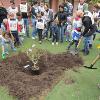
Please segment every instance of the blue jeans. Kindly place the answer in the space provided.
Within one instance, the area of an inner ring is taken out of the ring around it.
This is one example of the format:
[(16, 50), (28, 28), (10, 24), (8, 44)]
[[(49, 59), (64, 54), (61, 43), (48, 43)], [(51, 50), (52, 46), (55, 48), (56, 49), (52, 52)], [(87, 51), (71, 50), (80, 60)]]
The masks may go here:
[(60, 26), (59, 27), (59, 36), (60, 42), (63, 42), (64, 38), (64, 31), (65, 27), (66, 26), (62, 25)]
[(6, 30), (4, 24), (1, 24), (1, 28), (2, 32), (6, 32)]
[(7, 44), (4, 39), (0, 40), (1, 41), (1, 45), (4, 46), (4, 52), (1, 53), (4, 53), (8, 52), (8, 43), (9, 43), (12, 50), (15, 48), (14, 45), (13, 41), (11, 41), (13, 40), (9, 38), (8, 40), (7, 38), (8, 42)]
[(50, 34), (49, 38), (52, 38), (52, 31), (51, 27), (52, 23), (50, 22), (48, 23), (47, 23), (45, 32), (42, 34), (46, 35), (44, 36), (48, 38), (48, 32), (50, 29)]
[(26, 31), (26, 36), (29, 37), (29, 23), (28, 18), (23, 18), (24, 22), (24, 24)]
[(84, 37), (84, 51), (87, 52), (89, 51), (89, 44), (91, 37), (91, 36), (87, 37)]
[(37, 36), (37, 32), (36, 25), (36, 19), (34, 18), (32, 18), (32, 24), (33, 28), (32, 37), (33, 37)]

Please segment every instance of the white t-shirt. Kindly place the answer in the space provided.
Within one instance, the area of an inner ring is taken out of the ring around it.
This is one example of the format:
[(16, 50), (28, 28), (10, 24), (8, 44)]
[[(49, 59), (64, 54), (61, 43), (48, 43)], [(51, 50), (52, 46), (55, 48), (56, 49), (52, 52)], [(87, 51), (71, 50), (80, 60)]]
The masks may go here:
[(83, 4), (82, 6), (79, 2), (78, 9), (79, 10), (83, 11)]
[(39, 6), (38, 8), (40, 12), (45, 12), (45, 11), (44, 7)]
[(28, 7), (27, 3), (25, 4), (20, 4), (20, 11), (26, 13), (27, 13), (28, 9)]
[(13, 13), (16, 19), (16, 13), (18, 13), (18, 8), (17, 7), (13, 8), (10, 6), (7, 10), (8, 14), (11, 13)]
[(17, 31), (18, 29), (18, 20), (16, 19), (12, 20), (8, 19), (9, 29), (11, 31)]
[(18, 33), (24, 33), (25, 34), (24, 22), (24, 20), (22, 18), (19, 22), (18, 20), (18, 25), (21, 25), (22, 27), (22, 28), (21, 32)]
[(37, 20), (36, 23), (36, 28), (39, 29), (44, 29), (44, 23), (45, 25), (44, 20), (40, 19), (42, 20), (40, 21)]

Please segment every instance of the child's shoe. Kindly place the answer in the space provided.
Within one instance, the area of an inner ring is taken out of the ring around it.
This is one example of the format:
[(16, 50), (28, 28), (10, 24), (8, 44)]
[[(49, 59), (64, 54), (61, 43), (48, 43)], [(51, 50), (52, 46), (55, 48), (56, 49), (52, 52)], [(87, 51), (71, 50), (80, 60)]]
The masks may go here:
[(39, 41), (40, 45), (42, 42), (43, 41)]
[(85, 56), (89, 55), (89, 51), (85, 51), (87, 52), (84, 52), (84, 56)]
[(54, 45), (54, 42), (52, 42), (52, 45)]
[(17, 51), (16, 48), (11, 49), (15, 52)]
[(58, 42), (56, 42), (56, 45), (58, 45)]
[(9, 55), (9, 52), (7, 51), (4, 53), (7, 55)]
[(35, 37), (32, 37), (33, 40), (35, 40)]
[(2, 59), (5, 59), (6, 57), (5, 53), (2, 53)]

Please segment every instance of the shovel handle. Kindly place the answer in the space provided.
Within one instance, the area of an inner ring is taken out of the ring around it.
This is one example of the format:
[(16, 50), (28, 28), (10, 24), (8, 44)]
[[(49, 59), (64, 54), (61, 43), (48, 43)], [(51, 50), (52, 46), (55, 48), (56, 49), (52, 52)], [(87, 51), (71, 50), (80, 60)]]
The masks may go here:
[(93, 61), (91, 64), (92, 65), (94, 65), (100, 58), (100, 54), (98, 55), (97, 56)]
[(77, 47), (78, 48), (79, 47), (83, 37), (83, 35), (79, 40)]

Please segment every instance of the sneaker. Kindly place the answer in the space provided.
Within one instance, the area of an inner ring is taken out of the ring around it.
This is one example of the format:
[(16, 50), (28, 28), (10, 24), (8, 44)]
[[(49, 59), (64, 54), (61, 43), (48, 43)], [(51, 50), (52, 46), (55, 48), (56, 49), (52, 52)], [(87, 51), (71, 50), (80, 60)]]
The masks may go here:
[(47, 37), (45, 37), (45, 40), (47, 40)]
[(50, 41), (53, 39), (51, 38), (47, 39)]
[(40, 45), (42, 42), (43, 41), (39, 41)]
[(5, 59), (6, 57), (5, 53), (2, 53), (2, 59)]
[(84, 53), (85, 51), (85, 49), (83, 49), (80, 51)]
[(54, 42), (52, 42), (52, 45), (54, 45)]
[(33, 40), (35, 40), (35, 37), (32, 37)]
[(56, 45), (58, 45), (58, 42), (56, 42)]
[(11, 49), (14, 51), (17, 51), (16, 48)]
[(8, 55), (9, 55), (8, 51), (6, 51), (5, 54)]
[(89, 48), (92, 49), (92, 44), (89, 44)]
[(87, 51), (83, 53), (85, 56), (89, 55), (89, 51)]
[(36, 39), (39, 37), (35, 36)]

